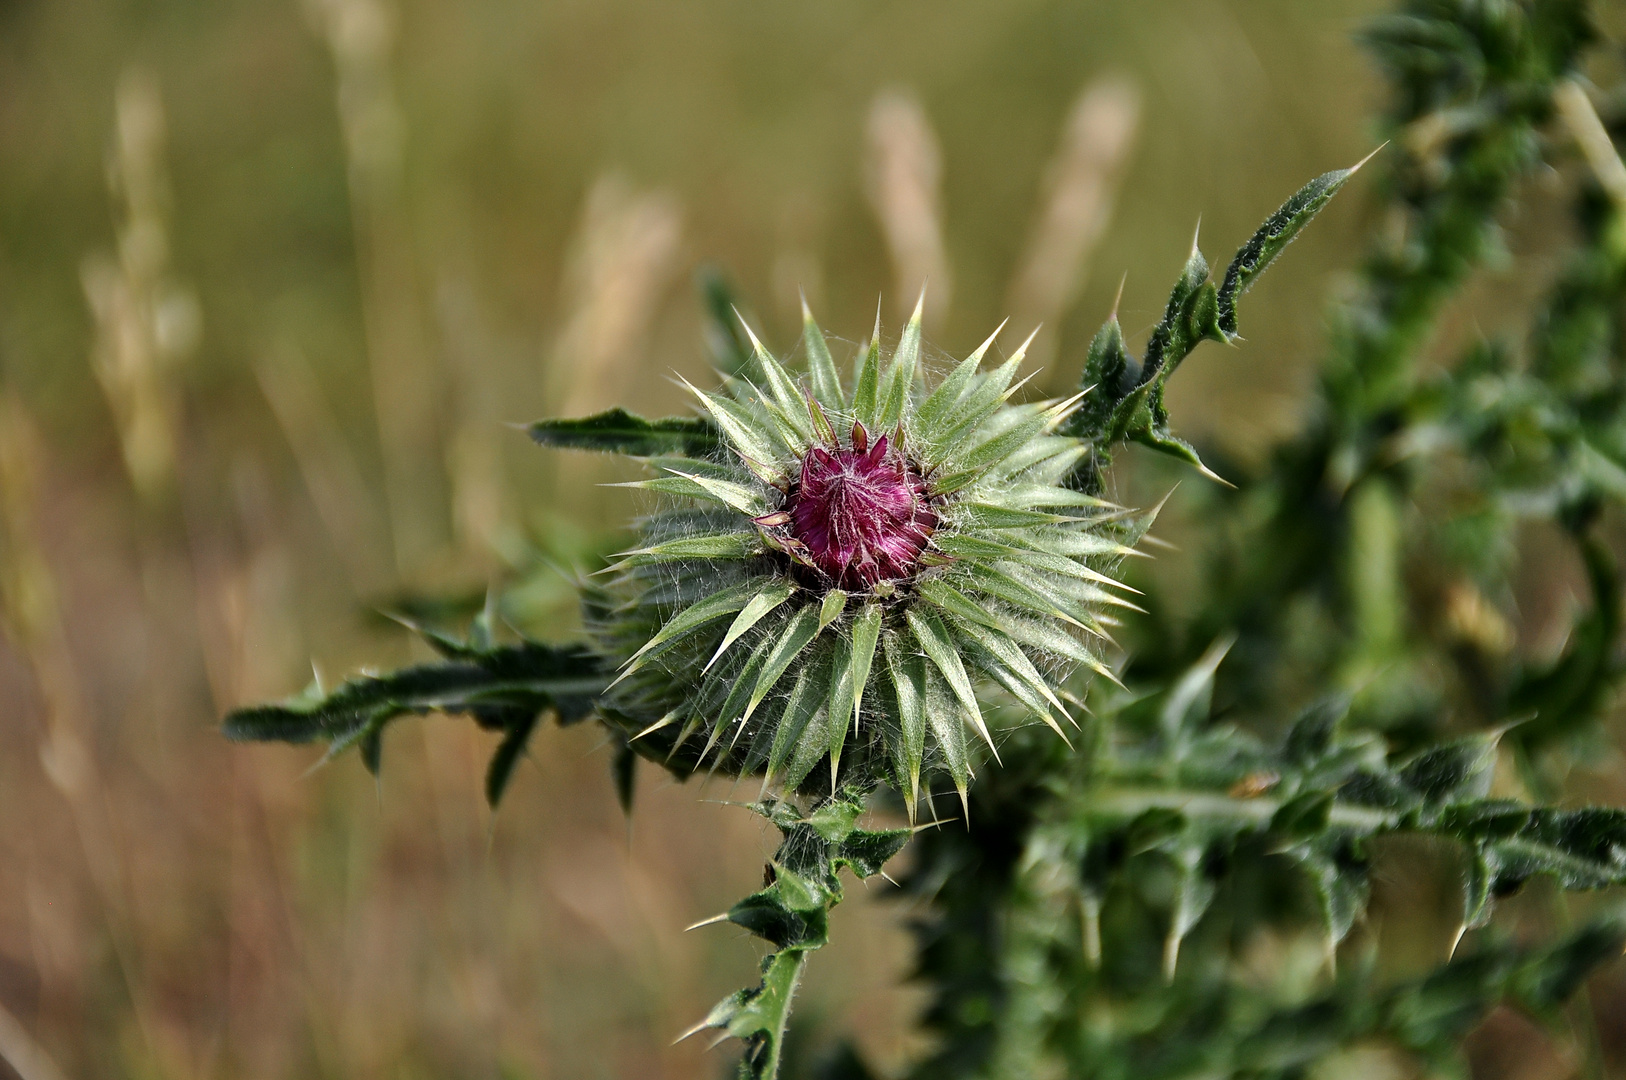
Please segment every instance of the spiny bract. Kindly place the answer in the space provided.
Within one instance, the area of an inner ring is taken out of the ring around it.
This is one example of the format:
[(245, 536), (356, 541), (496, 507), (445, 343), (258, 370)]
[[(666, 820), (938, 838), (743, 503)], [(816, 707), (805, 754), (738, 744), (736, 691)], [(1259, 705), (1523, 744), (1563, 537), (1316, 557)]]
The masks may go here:
[(676, 499), (641, 523), (640, 544), (609, 567), (585, 598), (589, 626), (621, 672), (600, 707), (646, 753), (686, 771), (701, 767), (764, 775), (788, 790), (827, 782), (817, 766), (827, 759), (832, 790), (845, 762), (855, 775), (887, 775), (914, 807), (924, 770), (945, 769), (963, 796), (980, 745), (997, 754), (989, 724), (1005, 711), (1040, 720), (1062, 735), (1061, 681), (1079, 665), (1106, 673), (1089, 642), (1103, 635), (1101, 607), (1121, 603), (1106, 572), (1127, 551), (1135, 520), (1117, 507), (1066, 485), (1089, 447), (1056, 431), (1079, 401), (1010, 404), (1023, 349), (989, 372), (978, 370), (993, 336), (929, 390), (922, 377), (919, 307), (893, 353), (883, 358), (878, 331), (856, 358), (850, 386), (844, 388), (821, 331), (809, 314), (805, 320), (806, 375), (797, 379), (752, 336), (752, 362), (715, 393), (690, 388), (718, 433), (713, 453), (644, 458), (661, 476), (632, 484)]

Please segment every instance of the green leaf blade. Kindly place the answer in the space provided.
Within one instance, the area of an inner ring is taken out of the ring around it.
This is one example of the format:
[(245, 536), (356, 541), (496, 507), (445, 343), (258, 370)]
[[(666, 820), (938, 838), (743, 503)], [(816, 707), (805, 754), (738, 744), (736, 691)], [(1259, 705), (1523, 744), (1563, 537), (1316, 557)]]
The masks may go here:
[(527, 431), (534, 442), (549, 447), (621, 454), (637, 457), (652, 457), (664, 454), (678, 454), (702, 457), (715, 451), (721, 445), (721, 433), (711, 422), (699, 417), (676, 417), (651, 420), (618, 408), (579, 419), (545, 419), (529, 425)]

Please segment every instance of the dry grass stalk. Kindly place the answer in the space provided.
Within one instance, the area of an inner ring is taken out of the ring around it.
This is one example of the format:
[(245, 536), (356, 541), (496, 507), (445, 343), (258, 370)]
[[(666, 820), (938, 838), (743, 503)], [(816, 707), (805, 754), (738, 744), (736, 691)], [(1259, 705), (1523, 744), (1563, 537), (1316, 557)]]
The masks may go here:
[(1579, 145), (1599, 184), (1618, 206), (1626, 207), (1626, 166), (1615, 148), (1613, 140), (1583, 87), (1571, 78), (1560, 83), (1554, 93), (1555, 103), (1561, 116)]
[(31, 417), (13, 396), (0, 397), (0, 593), (8, 635), (28, 662), (44, 703), (44, 732), (38, 751), (43, 773), (68, 806), (85, 865), (96, 891), (106, 929), (140, 1033), (150, 1055), (157, 1055), (159, 1024), (139, 976), (139, 943), (129, 891), (129, 874), (108, 800), (107, 786), (94, 750), (90, 708), (82, 688), (85, 684), (69, 646), (62, 621), (56, 577), (45, 555), (45, 544), (36, 518), (45, 457), (42, 441)]
[(912, 96), (896, 89), (880, 93), (871, 106), (867, 126), (866, 191), (893, 260), (896, 302), (906, 316), (922, 289), (929, 284), (924, 320), (928, 327), (939, 322), (948, 309), (952, 292), (952, 281), (941, 226), (941, 151), (922, 105)]
[(288, 347), (255, 365), (256, 378), (290, 447), (319, 517), (345, 563), (360, 596), (387, 585), (378, 578), (388, 547), (372, 494), (316, 377), (303, 355)]
[(337, 79), (337, 105), (345, 140), (352, 211), (363, 290), (366, 339), (397, 569), (405, 573), (435, 557), (446, 541), (445, 489), (442, 453), (442, 374), (427, 343), (420, 315), (421, 299), (402, 177), (406, 125), (394, 88), (391, 67), (395, 38), (395, 15), (386, 0), (306, 0), (308, 16), (330, 51)]
[(65, 1075), (48, 1054), (29, 1034), (26, 1027), (11, 1013), (0, 1005), (0, 1063), (10, 1067), (20, 1080), (66, 1080)]
[(663, 295), (672, 278), (682, 234), (682, 212), (674, 196), (664, 191), (638, 191), (623, 177), (609, 173), (595, 182), (587, 197), (582, 220), (571, 247), (566, 274), (564, 308), (568, 315), (554, 346), (549, 374), (551, 395), (560, 415), (579, 415), (610, 407), (623, 397)]
[(139, 493), (149, 501), (161, 497), (172, 487), (177, 453), (178, 398), (173, 383), (175, 369), (196, 347), (202, 320), (194, 292), (172, 279), (169, 268), (169, 194), (165, 163), (165, 117), (157, 83), (140, 69), (129, 69), (119, 81), (115, 98), (115, 138), (108, 165), (109, 182), (119, 219), (116, 256), (100, 253), (86, 258), (80, 275), (97, 330), (91, 361), (116, 420), (126, 466)]
[(505, 463), (501, 439), (515, 437), (503, 424), (515, 419), (492, 358), (506, 351), (484, 317), (475, 288), (461, 277), (445, 274), (437, 290), (437, 325), (456, 397), (456, 421), (447, 445), (447, 470), (452, 486), (452, 523), (460, 558), (490, 572), (493, 554), (503, 551), (513, 552), (516, 545), (508, 505)]
[(1055, 352), (1058, 324), (1087, 281), (1089, 257), (1111, 221), (1114, 203), (1139, 122), (1139, 95), (1133, 85), (1117, 77), (1105, 77), (1088, 85), (1071, 108), (1057, 152), (1045, 172), (1040, 200), (1040, 208), (1010, 288), (1007, 308), (1020, 335), (1042, 324), (1052, 329), (1040, 335), (1029, 352), (1041, 363)]

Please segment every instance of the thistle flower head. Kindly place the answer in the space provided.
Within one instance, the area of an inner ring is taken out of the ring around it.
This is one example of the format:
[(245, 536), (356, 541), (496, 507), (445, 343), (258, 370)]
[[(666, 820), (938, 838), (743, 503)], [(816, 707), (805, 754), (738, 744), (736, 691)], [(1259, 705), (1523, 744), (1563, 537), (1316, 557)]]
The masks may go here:
[(1012, 404), (1023, 349), (990, 371), (980, 370), (992, 338), (930, 387), (921, 376), (919, 308), (895, 351), (885, 357), (876, 334), (860, 352), (845, 386), (816, 323), (805, 318), (806, 373), (794, 375), (756, 340), (749, 368), (714, 393), (691, 389), (716, 431), (711, 449), (645, 459), (660, 475), (634, 484), (671, 499), (640, 525), (640, 543), (617, 560), (585, 598), (589, 626), (622, 673), (599, 706), (642, 750), (684, 772), (705, 766), (733, 773), (760, 773), (789, 789), (858, 777), (889, 780), (914, 803), (924, 771), (945, 770), (962, 793), (980, 752), (997, 753), (991, 726), (1023, 716), (1062, 731), (1061, 683), (1080, 665), (1104, 672), (1091, 643), (1103, 635), (1101, 608), (1120, 601), (1107, 572), (1128, 549), (1129, 520), (1121, 510), (1066, 485), (1088, 447), (1056, 431), (1077, 401)]
[(892, 443), (884, 434), (871, 443), (862, 422), (854, 422), (849, 447), (814, 445), (803, 455), (798, 479), (786, 494), (786, 509), (758, 521), (758, 525), (781, 525), (789, 531), (783, 543), (822, 578), (844, 590), (860, 590), (911, 577), (938, 521), (929, 489), (919, 467), (902, 452), (901, 439)]

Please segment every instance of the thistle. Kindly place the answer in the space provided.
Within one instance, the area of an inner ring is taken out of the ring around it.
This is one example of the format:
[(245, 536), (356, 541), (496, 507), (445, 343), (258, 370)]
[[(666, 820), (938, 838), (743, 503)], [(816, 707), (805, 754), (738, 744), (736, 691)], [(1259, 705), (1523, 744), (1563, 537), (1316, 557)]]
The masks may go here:
[(686, 773), (702, 767), (763, 775), (765, 785), (835, 791), (845, 775), (888, 778), (914, 807), (925, 771), (943, 769), (963, 797), (977, 757), (997, 753), (1000, 722), (1042, 722), (1066, 739), (1062, 683), (1080, 665), (1111, 677), (1091, 645), (1105, 636), (1103, 607), (1124, 604), (1108, 571), (1130, 549), (1135, 521), (1119, 508), (1067, 485), (1090, 450), (1082, 440), (1057, 433), (1084, 395), (1053, 402), (1012, 404), (1026, 344), (989, 372), (980, 369), (998, 331), (932, 387), (922, 378), (920, 305), (895, 350), (884, 355), (877, 326), (844, 387), (821, 330), (804, 308), (807, 371), (796, 377), (749, 331), (751, 361), (714, 393), (689, 387), (707, 420), (658, 428), (624, 414), (534, 425), (539, 441), (573, 446), (586, 430), (621, 424), (628, 436), (616, 447), (641, 458), (660, 475), (627, 485), (659, 493), (669, 502), (639, 524), (639, 544), (617, 558), (585, 596), (589, 628), (619, 674), (598, 706), (642, 752)]
[[(1276, 1077), (1335, 1069), (1376, 1047), (1420, 1068), (1449, 1068), (1464, 1034), (1503, 1001), (1549, 1019), (1626, 940), (1618, 915), (1539, 942), (1532, 907), (1498, 926), (1498, 902), (1538, 875), (1565, 892), (1626, 886), (1626, 809), (1573, 806), (1566, 774), (1592, 757), (1624, 679), (1618, 522), (1626, 413), (1621, 297), (1626, 294), (1626, 200), (1610, 130), (1572, 74), (1593, 37), (1580, 0), (1417, 0), (1371, 35), (1402, 90), (1392, 121), (1407, 134), (1464, 116), (1448, 140), (1397, 139), (1389, 192), (1397, 215), (1336, 318), (1311, 419), (1253, 470), (1234, 462), (1236, 489), (1203, 488), (1192, 534), (1214, 567), (1174, 603), (1151, 582), (1152, 614), (1127, 623), (1117, 668), (1131, 688), (1090, 685), (1091, 737), (1066, 754), (1037, 724), (1064, 732), (1069, 673), (1091, 667), (1118, 598), (1110, 575), (1149, 521), (1101, 501), (1114, 455), (1130, 442), (1212, 473), (1172, 429), (1165, 384), (1202, 341), (1238, 345), (1238, 300), (1360, 167), (1323, 173), (1286, 199), (1216, 276), (1195, 243), (1138, 358), (1113, 314), (1089, 344), (1077, 399), (1011, 405), (1022, 352), (984, 372), (985, 346), (928, 385), (916, 315), (889, 356), (871, 336), (845, 385), (810, 317), (800, 378), (731, 321), (720, 390), (695, 393), (704, 416), (647, 421), (621, 411), (533, 425), (538, 442), (642, 458), (657, 474), (636, 484), (662, 499), (635, 542), (584, 593), (591, 642), (497, 641), (493, 602), (461, 640), (422, 630), (444, 659), (229, 717), (233, 737), (353, 745), (376, 772), (384, 728), (400, 715), (455, 711), (501, 733), (486, 785), (494, 805), (543, 715), (606, 723), (624, 806), (639, 754), (685, 775), (707, 768), (779, 785), (751, 807), (782, 833), (757, 891), (696, 926), (731, 924), (769, 943), (755, 983), (725, 997), (695, 1027), (740, 1039), (742, 1080), (808, 1070), (789, 1056), (788, 1017), (810, 955), (827, 944), (844, 877), (875, 877), (907, 844), (917, 857), (903, 884), (919, 906), (919, 977), (934, 996), (924, 1015), (934, 1046), (906, 1076)], [(1453, 365), (1421, 364), (1427, 329), (1486, 254), (1518, 181), (1564, 140), (1537, 137), (1560, 116), (1600, 180), (1578, 186), (1575, 247), (1534, 317), (1528, 343), (1479, 341)], [(1585, 567), (1590, 597), (1556, 656), (1536, 659), (1464, 624), (1495, 622), (1522, 518), (1552, 517)], [(1448, 962), (1397, 984), (1378, 962), (1390, 948), (1365, 920), (1388, 837), (1459, 848), (1428, 879), (1461, 884), (1459, 925), (1435, 942)], [(974, 787), (965, 829), (875, 829), (861, 824), (875, 786), (891, 782), (913, 803), (940, 771), (960, 790), (985, 754), (1005, 759)], [(1263, 980), (1256, 956), (1306, 952), (1319, 974), (1297, 961)], [(1585, 1007), (1574, 1045), (1597, 1047)]]

